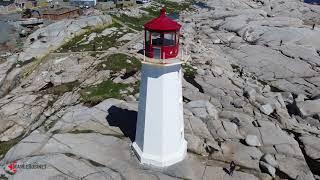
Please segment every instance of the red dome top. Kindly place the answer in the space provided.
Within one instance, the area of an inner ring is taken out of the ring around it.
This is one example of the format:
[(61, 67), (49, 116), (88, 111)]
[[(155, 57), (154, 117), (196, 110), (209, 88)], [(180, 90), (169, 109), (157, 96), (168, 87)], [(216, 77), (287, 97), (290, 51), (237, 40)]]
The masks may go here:
[(167, 17), (166, 14), (165, 8), (162, 8), (160, 11), (160, 16), (156, 18), (153, 19), (145, 24), (144, 25), (144, 26), (146, 30), (155, 31), (178, 31), (181, 27), (182, 26), (178, 23)]

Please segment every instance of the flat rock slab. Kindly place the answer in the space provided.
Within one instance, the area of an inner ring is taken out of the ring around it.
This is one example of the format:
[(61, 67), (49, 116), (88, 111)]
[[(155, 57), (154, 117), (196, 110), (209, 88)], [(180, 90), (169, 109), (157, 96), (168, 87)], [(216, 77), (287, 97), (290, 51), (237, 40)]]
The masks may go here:
[(161, 169), (149, 166), (141, 165), (131, 149), (130, 141), (127, 139), (123, 139), (112, 136), (108, 136), (96, 133), (84, 133), (74, 134), (70, 133), (58, 134), (53, 135), (52, 137), (34, 132), (11, 149), (0, 163), (7, 165), (11, 162), (17, 160), (17, 164), (34, 163), (43, 164), (47, 165), (46, 169), (37, 169), (30, 171), (27, 169), (22, 169), (16, 174), (10, 177), (10, 179), (57, 179), (61, 178), (68, 179), (120, 179), (147, 179), (180, 179), (184, 178), (191, 179), (198, 179), (203, 173), (205, 169), (205, 163), (197, 156), (190, 154), (183, 161), (172, 166)]
[(300, 139), (304, 146), (304, 149), (307, 155), (308, 156), (312, 159), (316, 160), (319, 164), (319, 168), (320, 166), (320, 138), (312, 136), (301, 136)]
[(303, 117), (312, 116), (317, 114), (320, 113), (320, 99), (316, 99), (318, 100), (309, 100), (301, 102), (298, 102), (297, 105), (298, 109), (300, 113)]
[(206, 170), (203, 177), (203, 180), (240, 180), (258, 180), (258, 178), (253, 175), (238, 171), (234, 171), (232, 176), (231, 176), (221, 167), (215, 167), (209, 166), (205, 168), (207, 169)]

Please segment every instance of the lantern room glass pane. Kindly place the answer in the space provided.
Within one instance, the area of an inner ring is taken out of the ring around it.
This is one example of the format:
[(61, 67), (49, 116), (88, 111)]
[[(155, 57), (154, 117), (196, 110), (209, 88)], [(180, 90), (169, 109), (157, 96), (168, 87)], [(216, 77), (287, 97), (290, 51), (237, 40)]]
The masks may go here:
[(175, 45), (175, 33), (168, 33), (164, 34), (164, 46), (171, 46)]
[(161, 35), (162, 34), (158, 33), (153, 32), (151, 36), (152, 44), (156, 46), (161, 46), (162, 44)]
[(145, 40), (146, 44), (149, 44), (150, 40), (150, 32), (149, 31), (145, 31)]

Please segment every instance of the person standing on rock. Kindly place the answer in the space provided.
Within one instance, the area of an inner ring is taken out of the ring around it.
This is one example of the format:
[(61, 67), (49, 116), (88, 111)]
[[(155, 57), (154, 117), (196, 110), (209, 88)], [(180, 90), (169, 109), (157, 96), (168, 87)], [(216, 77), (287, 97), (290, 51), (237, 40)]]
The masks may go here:
[(241, 78), (243, 75), (243, 67), (242, 67), (239, 74)]
[(312, 29), (313, 31), (315, 27), (315, 24), (313, 24)]
[(230, 165), (229, 174), (231, 176), (232, 176), (234, 171), (236, 167), (236, 163), (235, 165), (234, 161), (231, 161)]

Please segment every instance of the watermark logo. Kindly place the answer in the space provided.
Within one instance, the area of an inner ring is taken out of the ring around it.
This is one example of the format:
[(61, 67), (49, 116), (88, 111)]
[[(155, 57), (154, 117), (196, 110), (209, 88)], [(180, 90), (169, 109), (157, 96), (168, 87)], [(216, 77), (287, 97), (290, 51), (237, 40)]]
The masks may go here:
[(47, 167), (47, 165), (45, 164), (31, 163), (23, 164), (25, 163), (19, 164), (15, 161), (13, 161), (13, 162), (8, 165), (7, 165), (5, 169), (7, 173), (12, 174), (12, 175), (16, 173), (18, 169), (46, 169)]
[(14, 174), (17, 172), (16, 167), (16, 161), (14, 161), (14, 162), (8, 165), (7, 168), (9, 173)]

